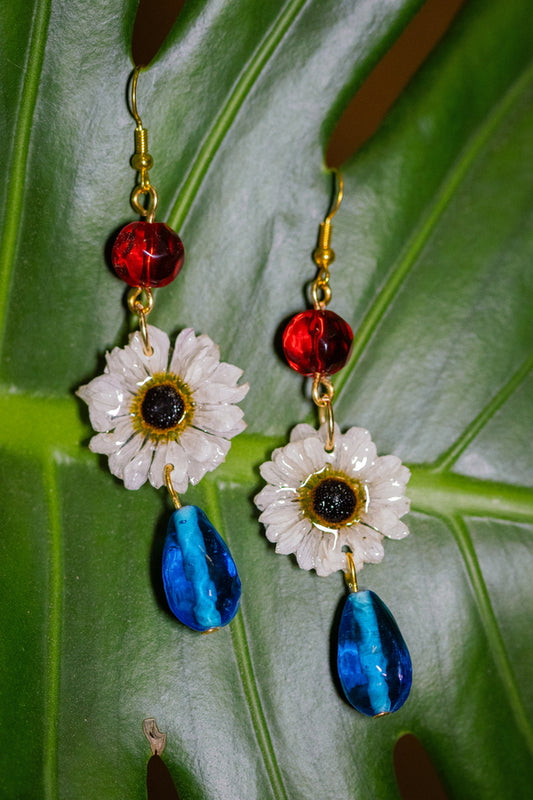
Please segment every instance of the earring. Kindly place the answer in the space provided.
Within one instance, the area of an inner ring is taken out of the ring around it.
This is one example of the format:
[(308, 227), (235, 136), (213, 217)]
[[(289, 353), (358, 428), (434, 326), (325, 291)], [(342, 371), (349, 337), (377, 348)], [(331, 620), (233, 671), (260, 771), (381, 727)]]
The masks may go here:
[(166, 734), (159, 731), (156, 720), (152, 718), (143, 720), (143, 731), (151, 746), (152, 754), (148, 762), (147, 767), (146, 785), (147, 791), (147, 800), (179, 800), (178, 794), (169, 771), (161, 757), (166, 745)]
[(164, 223), (154, 221), (159, 196), (148, 175), (154, 161), (148, 151), (148, 134), (137, 111), (137, 84), (140, 68), (134, 70), (131, 86), (131, 110), (136, 122), (135, 135), (136, 151), (131, 162), (139, 177), (131, 197), (132, 207), (144, 220), (130, 223), (120, 231), (112, 249), (112, 262), (116, 274), (129, 285), (128, 308), (138, 317), (139, 331), (131, 334), (128, 346), (107, 352), (104, 373), (76, 391), (88, 405), (91, 424), (97, 433), (88, 444), (92, 451), (108, 456), (109, 470), (133, 491), (148, 480), (156, 489), (166, 485), (175, 507), (169, 523), (162, 558), (162, 580), (170, 609), (179, 620), (193, 630), (207, 633), (229, 623), (238, 610), (241, 586), (235, 563), (225, 542), (199, 507), (181, 504), (178, 494), (223, 462), (230, 447), (230, 439), (246, 428), (241, 409), (236, 405), (248, 392), (248, 384), (237, 385), (243, 370), (219, 360), (219, 349), (205, 333), (198, 336), (188, 327), (178, 335), (172, 353), (167, 333), (146, 323), (154, 303), (152, 288), (165, 286), (175, 279), (183, 265), (184, 251), (180, 238)]
[(409, 501), (404, 494), (410, 471), (393, 455), (379, 457), (367, 429), (353, 427), (342, 435), (334, 420), (333, 407), (334, 388), (329, 377), (341, 369), (349, 358), (353, 337), (351, 327), (339, 316), (326, 308), (331, 299), (329, 268), (335, 257), (331, 245), (332, 219), (343, 199), (343, 182), (340, 173), (334, 171), (337, 176), (337, 193), (332, 208), (320, 226), (318, 247), (312, 255), (319, 271), (311, 287), (312, 308), (294, 316), (283, 331), (282, 346), (289, 366), (304, 376), (313, 378), (311, 396), (319, 412), (320, 423), (319, 431), (307, 424), (299, 424), (292, 430), (289, 444), (273, 451), (272, 460), (261, 465), (260, 472), (267, 484), (255, 498), (268, 539), (276, 544), (276, 553), (295, 554), (298, 565), (305, 570), (315, 569), (320, 577), (343, 569), (349, 593), (345, 600), (338, 631), (337, 667), (339, 679), (348, 702), (361, 713), (371, 716), (381, 716), (398, 710), (406, 700), (411, 686), (412, 670), (409, 652), (392, 614), (375, 592), (358, 590), (357, 573), (365, 563), (379, 563), (384, 555), (383, 538), (401, 539), (409, 533), (401, 518), (409, 509)]

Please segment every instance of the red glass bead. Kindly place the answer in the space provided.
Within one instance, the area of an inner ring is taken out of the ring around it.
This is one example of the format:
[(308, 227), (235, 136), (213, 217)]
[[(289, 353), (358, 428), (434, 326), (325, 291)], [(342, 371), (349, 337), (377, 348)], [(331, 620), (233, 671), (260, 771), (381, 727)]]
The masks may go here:
[(184, 246), (178, 235), (164, 223), (139, 221), (130, 223), (121, 230), (116, 239), (112, 251), (112, 263), (117, 276), (132, 287), (162, 287), (173, 281), (183, 266), (184, 258)]
[(335, 373), (343, 367), (349, 357), (353, 336), (352, 330), (346, 321), (332, 311), (326, 310), (309, 310), (295, 315), (284, 330), (282, 341), (285, 357), (292, 368), (303, 375), (310, 376), (315, 374), (330, 375)]

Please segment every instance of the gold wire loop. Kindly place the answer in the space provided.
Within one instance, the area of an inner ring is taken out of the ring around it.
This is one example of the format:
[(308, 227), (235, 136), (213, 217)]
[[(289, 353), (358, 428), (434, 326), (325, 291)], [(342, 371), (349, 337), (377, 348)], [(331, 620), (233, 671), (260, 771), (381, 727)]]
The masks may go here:
[(178, 495), (172, 483), (171, 474), (174, 468), (173, 464), (167, 463), (164, 468), (164, 477), (165, 485), (170, 495), (174, 505), (176, 509), (182, 508), (182, 505)]
[(313, 402), (319, 407), (324, 407), (327, 405), (331, 405), (334, 394), (334, 388), (329, 378), (319, 373), (316, 373), (313, 378), (312, 393)]
[(153, 755), (161, 756), (166, 746), (166, 733), (159, 731), (155, 718), (148, 718), (143, 721), (143, 732), (150, 744)]
[[(127, 301), (130, 312), (137, 315), (139, 320), (139, 328), (143, 343), (143, 348), (145, 355), (149, 357), (153, 355), (153, 349), (150, 343), (146, 319), (152, 310), (154, 303), (153, 293), (149, 287), (132, 287), (128, 294)], [(139, 298), (142, 296), (145, 301), (144, 304)]]
[(150, 287), (132, 287), (129, 292), (127, 300), (129, 309), (133, 314), (148, 316), (152, 310), (154, 305), (154, 298)]
[(332, 292), (328, 282), (329, 278), (329, 274), (325, 268), (321, 268), (318, 276), (313, 282), (311, 286), (311, 297), (313, 304), (314, 310), (324, 310), (329, 303), (331, 298)]
[[(155, 214), (158, 203), (158, 194), (155, 188), (150, 184), (143, 186), (141, 182), (134, 187), (130, 198), (130, 202), (133, 208), (140, 216), (145, 217), (147, 222), (153, 222), (155, 218)], [(142, 204), (141, 199), (144, 195), (148, 197), (148, 204), (146, 207)]]
[(336, 181), (336, 194), (330, 210), (324, 220), (320, 225), (317, 249), (313, 251), (313, 259), (319, 270), (318, 274), (311, 287), (311, 297), (315, 310), (324, 310), (331, 298), (331, 290), (329, 286), (329, 268), (335, 259), (335, 251), (331, 248), (332, 226), (331, 220), (338, 210), (342, 201), (344, 192), (343, 178), (339, 170), (333, 169), (332, 172)]
[(314, 376), (312, 388), (312, 398), (319, 410), (319, 419), (321, 425), (326, 424), (326, 438), (325, 451), (332, 452), (335, 446), (334, 437), (334, 416), (332, 403), (334, 394), (334, 388), (327, 377), (318, 373)]
[(350, 592), (358, 592), (358, 586), (356, 573), (355, 564), (352, 552), (348, 550), (345, 555), (346, 557), (348, 568), (345, 572), (345, 580)]

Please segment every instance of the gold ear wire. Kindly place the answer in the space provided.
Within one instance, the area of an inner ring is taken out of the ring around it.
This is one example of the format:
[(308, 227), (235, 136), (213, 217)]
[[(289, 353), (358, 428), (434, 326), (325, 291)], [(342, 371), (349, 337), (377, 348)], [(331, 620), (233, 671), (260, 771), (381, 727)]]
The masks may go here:
[(336, 193), (331, 207), (323, 222), (320, 224), (317, 248), (313, 251), (313, 259), (319, 270), (318, 274), (311, 287), (311, 296), (315, 310), (324, 309), (331, 300), (331, 290), (329, 286), (329, 268), (335, 259), (335, 253), (331, 247), (332, 224), (331, 220), (337, 212), (343, 199), (344, 187), (342, 175), (337, 169), (332, 169), (332, 174), (336, 183)]
[[(145, 217), (147, 222), (154, 222), (158, 201), (158, 195), (154, 186), (150, 183), (149, 172), (153, 165), (153, 159), (148, 150), (148, 131), (143, 125), (137, 106), (137, 84), (141, 67), (136, 67), (133, 72), (131, 83), (131, 112), (136, 122), (135, 135), (135, 153), (131, 160), (132, 167), (139, 173), (139, 179), (132, 192), (131, 199), (131, 205), (140, 216)], [(148, 196), (148, 203), (146, 207), (141, 202), (143, 196)]]

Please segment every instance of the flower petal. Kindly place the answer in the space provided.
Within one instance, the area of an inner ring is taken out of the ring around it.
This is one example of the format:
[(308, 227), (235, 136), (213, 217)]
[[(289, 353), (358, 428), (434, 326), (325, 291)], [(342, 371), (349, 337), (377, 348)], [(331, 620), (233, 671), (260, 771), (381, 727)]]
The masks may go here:
[(231, 438), (241, 432), (247, 427), (243, 420), (243, 411), (237, 406), (227, 404), (221, 405), (209, 405), (205, 404), (196, 408), (194, 412), (193, 424), (195, 428), (199, 428), (209, 433), (223, 436), (226, 438)]
[(183, 448), (189, 459), (193, 459), (198, 462), (206, 464), (206, 471), (212, 470), (219, 464), (223, 462), (231, 446), (230, 442), (227, 439), (207, 433), (199, 431), (192, 427), (183, 431), (180, 437), (180, 444)]
[[(136, 454), (131, 457), (123, 467), (123, 476), (124, 484), (127, 489), (137, 490), (147, 479), (154, 452), (154, 443), (149, 440), (146, 440)], [(121, 456), (125, 452), (128, 446), (121, 451)], [(109, 460), (110, 464), (113, 457), (112, 455)]]
[(275, 503), (280, 500), (289, 500), (296, 497), (296, 492), (294, 489), (268, 485), (255, 496), (254, 501), (257, 507), (262, 510), (270, 504)]
[[(289, 555), (296, 552), (306, 538), (312, 535), (312, 527), (308, 520), (303, 520), (298, 523), (285, 530), (283, 533), (279, 534), (276, 540), (276, 552), (283, 555)], [(267, 535), (270, 540), (274, 542), (274, 539)]]
[(408, 535), (409, 530), (405, 524), (399, 520), (397, 516), (389, 509), (385, 507), (371, 504), (368, 511), (361, 515), (361, 519), (376, 529), (382, 534), (393, 539), (401, 539)]
[(322, 535), (313, 527), (312, 531), (303, 537), (296, 551), (297, 562), (302, 569), (308, 570), (316, 567), (319, 547), (320, 547)]
[(345, 554), (342, 550), (342, 546), (344, 541), (344, 537), (340, 536), (335, 537), (330, 534), (322, 536), (316, 559), (316, 571), (319, 576), (326, 577), (336, 571), (346, 569), (346, 558)]
[(89, 417), (94, 430), (102, 432), (111, 430), (116, 425), (115, 418), (128, 414), (133, 396), (126, 388), (120, 378), (113, 375), (104, 374), (92, 380), (89, 384), (82, 386), (77, 390), (76, 394), (89, 405)]
[[(145, 354), (141, 333), (136, 331), (130, 338), (129, 350), (130, 350), (135, 364), (142, 364), (145, 368), (148, 374), (152, 375), (159, 372), (167, 372), (168, 356), (170, 345), (169, 338), (165, 332), (151, 325), (147, 325), (149, 341), (153, 351), (152, 355), (149, 356)], [(125, 353), (128, 349), (126, 346)]]
[(366, 476), (366, 471), (373, 463), (376, 458), (376, 450), (375, 446), (371, 440), (369, 432), (365, 429), (355, 427), (350, 429), (343, 435), (337, 464), (341, 470), (351, 477), (357, 477)]

